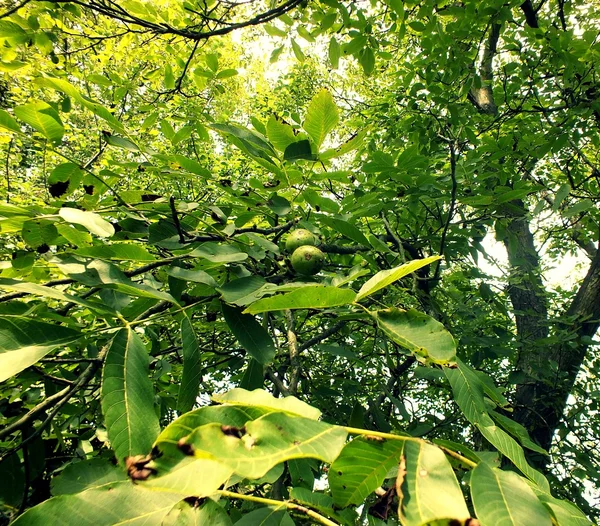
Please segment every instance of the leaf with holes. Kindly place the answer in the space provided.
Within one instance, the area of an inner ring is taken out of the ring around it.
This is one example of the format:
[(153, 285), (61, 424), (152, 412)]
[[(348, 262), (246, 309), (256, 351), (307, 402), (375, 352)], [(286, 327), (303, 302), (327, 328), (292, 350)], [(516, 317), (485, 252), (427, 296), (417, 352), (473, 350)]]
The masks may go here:
[(313, 458), (330, 463), (336, 458), (344, 445), (347, 434), (344, 429), (322, 422), (282, 413), (271, 413), (247, 423), (239, 435), (224, 431), (220, 424), (209, 424), (196, 429), (185, 439), (185, 445), (196, 458), (210, 458), (217, 459), (228, 466), (237, 474), (243, 477), (255, 479), (263, 476), (274, 466), (289, 459), (302, 458)]

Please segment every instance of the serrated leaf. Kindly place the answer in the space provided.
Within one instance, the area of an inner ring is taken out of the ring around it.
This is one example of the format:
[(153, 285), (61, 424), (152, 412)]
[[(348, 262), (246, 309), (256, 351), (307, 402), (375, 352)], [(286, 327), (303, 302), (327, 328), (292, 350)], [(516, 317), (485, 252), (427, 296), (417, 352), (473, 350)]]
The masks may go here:
[(403, 448), (405, 442), (398, 440), (392, 440), (378, 441), (368, 440), (359, 437), (346, 444), (339, 456), (330, 467), (328, 474), (329, 486), (336, 506), (342, 508), (352, 505), (359, 505), (376, 489), (381, 485), (388, 471), (399, 463)]
[(406, 443), (404, 447), (404, 454), (406, 458), (406, 474), (402, 488), (404, 493), (400, 507), (400, 516), (404, 516), (403, 524), (407, 526), (420, 526), (436, 520), (451, 519), (461, 521), (470, 517), (463, 495), (453, 470), (444, 453), (438, 448), (422, 441), (416, 442), (411, 441)]
[(330, 463), (337, 457), (345, 442), (347, 434), (344, 429), (322, 422), (282, 413), (271, 413), (247, 423), (241, 438), (224, 433), (220, 424), (209, 424), (196, 429), (185, 439), (185, 444), (190, 446), (196, 458), (215, 458), (227, 465), (237, 474), (243, 477), (256, 479), (262, 477), (274, 466), (289, 459), (300, 458), (313, 458)]
[(85, 227), (90, 232), (100, 237), (110, 237), (114, 235), (115, 231), (113, 225), (95, 213), (73, 208), (64, 207), (59, 210), (59, 216), (69, 223), (79, 224)]
[(309, 309), (326, 308), (351, 304), (355, 299), (355, 294), (353, 290), (326, 286), (315, 286), (309, 285), (295, 290), (289, 293), (261, 299), (251, 304), (243, 313), (255, 314), (265, 312), (289, 309)]
[(195, 404), (199, 391), (200, 384), (202, 379), (201, 374), (201, 353), (196, 335), (190, 320), (186, 315), (181, 321), (181, 331), (183, 362), (183, 373), (181, 378), (179, 392), (177, 402), (177, 411), (183, 413), (191, 410)]
[(313, 98), (308, 106), (305, 119), (303, 123), (303, 127), (315, 144), (319, 150), (325, 138), (337, 125), (339, 121), (339, 113), (336, 105), (330, 92), (323, 89), (318, 92)]
[(26, 317), (5, 315), (0, 317), (0, 382), (4, 381), (37, 362), (49, 352), (57, 347), (66, 345), (75, 341), (83, 336), (80, 332), (70, 328), (31, 319)]
[(222, 404), (258, 408), (262, 411), (282, 411), (290, 414), (304, 417), (310, 419), (318, 419), (321, 414), (320, 410), (305, 403), (293, 396), (289, 396), (284, 398), (276, 398), (265, 390), (259, 389), (248, 391), (244, 389), (235, 388), (223, 394), (212, 395), (213, 400)]
[(149, 453), (153, 443), (160, 431), (158, 420), (154, 408), (154, 391), (149, 376), (149, 357), (142, 340), (131, 328), (123, 328), (114, 336), (107, 353), (102, 373), (101, 400), (102, 411), (112, 448), (121, 463), (128, 456)]
[(473, 504), (478, 518), (483, 526), (518, 526), (528, 524), (539, 526), (550, 526), (552, 521), (549, 513), (526, 482), (520, 476), (513, 472), (503, 471), (493, 468), (482, 462), (471, 473), (470, 485)]
[(389, 270), (384, 270), (377, 273), (362, 286), (357, 295), (356, 301), (359, 301), (386, 287), (411, 273), (440, 259), (440, 256), (431, 256), (424, 259), (414, 260)]
[(255, 360), (264, 365), (269, 364), (275, 356), (276, 350), (272, 339), (269, 334), (251, 314), (243, 314), (240, 309), (223, 304), (222, 309), (225, 320), (231, 331), (241, 345)]
[(411, 352), (420, 361), (446, 365), (454, 362), (456, 355), (456, 341), (440, 322), (429, 316), (413, 309), (406, 311), (395, 308), (382, 310), (376, 311), (371, 313), (384, 333), (393, 341)]
[(46, 103), (41, 101), (36, 101), (24, 105), (15, 107), (13, 111), (16, 117), (17, 117), (37, 131), (56, 145), (61, 143), (64, 132), (64, 128), (58, 113), (53, 107)]

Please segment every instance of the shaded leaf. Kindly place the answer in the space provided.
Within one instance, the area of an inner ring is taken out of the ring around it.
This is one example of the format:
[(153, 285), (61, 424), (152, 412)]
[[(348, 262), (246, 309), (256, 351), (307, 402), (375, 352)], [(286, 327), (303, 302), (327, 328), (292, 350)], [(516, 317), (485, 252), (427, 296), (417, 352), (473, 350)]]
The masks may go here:
[(180, 381), (180, 385), (177, 403), (177, 411), (183, 413), (191, 410), (195, 404), (199, 391), (200, 384), (202, 379), (201, 374), (201, 353), (198, 341), (191, 322), (187, 316), (184, 316), (181, 323), (181, 331), (183, 362), (183, 373)]
[(96, 458), (70, 464), (55, 477), (51, 480), (51, 491), (54, 496), (79, 493), (88, 489), (97, 487), (119, 481), (127, 480), (127, 476), (124, 470), (116, 466), (108, 460)]
[(24, 105), (15, 107), (13, 111), (16, 116), (35, 130), (39, 132), (45, 137), (55, 144), (60, 144), (64, 133), (64, 128), (58, 113), (53, 107), (46, 103), (41, 101), (36, 101)]
[(253, 316), (249, 314), (243, 314), (240, 309), (222, 304), (222, 309), (225, 320), (231, 331), (243, 348), (256, 360), (262, 364), (268, 364), (273, 360), (276, 350), (271, 336)]

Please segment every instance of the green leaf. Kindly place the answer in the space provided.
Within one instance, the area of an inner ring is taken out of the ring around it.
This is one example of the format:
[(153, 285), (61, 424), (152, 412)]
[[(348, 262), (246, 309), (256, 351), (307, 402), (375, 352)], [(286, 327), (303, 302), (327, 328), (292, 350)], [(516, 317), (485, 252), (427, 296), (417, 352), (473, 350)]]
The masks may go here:
[(235, 69), (226, 69), (218, 72), (216, 76), (217, 79), (225, 79), (233, 77), (238, 75), (238, 71)]
[(190, 447), (196, 458), (205, 458), (207, 454), (227, 465), (237, 474), (243, 477), (256, 479), (262, 477), (274, 466), (289, 459), (300, 458), (313, 458), (330, 463), (337, 457), (345, 442), (347, 433), (344, 429), (322, 422), (282, 413), (271, 413), (247, 423), (244, 428), (244, 433), (240, 438), (224, 432), (220, 424), (209, 424), (196, 429), (185, 439), (185, 444)]
[(139, 146), (132, 141), (127, 138), (115, 135), (108, 134), (104, 134), (104, 139), (107, 144), (123, 149), (134, 152), (137, 152), (141, 151)]
[(112, 237), (115, 232), (113, 225), (95, 213), (73, 208), (64, 207), (59, 210), (59, 216), (69, 223), (79, 224), (85, 227), (90, 232), (100, 237)]
[(313, 153), (311, 148), (311, 144), (309, 140), (300, 140), (302, 141), (294, 142), (287, 146), (284, 152), (284, 161), (310, 160), (316, 160), (317, 156)]
[(377, 273), (362, 286), (357, 295), (356, 301), (359, 301), (386, 287), (411, 273), (440, 259), (440, 256), (431, 256), (424, 259), (414, 260), (389, 270), (384, 270)]
[(207, 242), (202, 244), (191, 252), (190, 251), (189, 257), (198, 257), (207, 259), (214, 264), (220, 264), (243, 261), (248, 258), (248, 253), (242, 252), (234, 246), (230, 245), (221, 245), (215, 242)]
[(64, 132), (64, 128), (57, 111), (47, 103), (40, 101), (36, 101), (31, 103), (15, 107), (13, 111), (16, 116), (35, 130), (39, 132), (53, 143), (57, 145), (61, 143)]
[(295, 290), (289, 293), (261, 299), (251, 304), (243, 313), (255, 314), (265, 312), (289, 309), (309, 309), (326, 308), (351, 304), (355, 299), (355, 292), (349, 289), (342, 289), (335, 287), (314, 285), (310, 285)]
[(549, 484), (544, 475), (530, 466), (527, 461), (522, 447), (509, 435), (504, 431), (496, 426), (489, 416), (485, 415), (481, 423), (477, 424), (477, 428), (481, 433), (498, 451), (511, 460), (518, 469), (541, 489), (549, 491)]
[(96, 301), (83, 299), (60, 291), (52, 287), (42, 285), (34, 283), (5, 278), (0, 278), (0, 288), (36, 295), (43, 297), (50, 298), (65, 302), (72, 302), (88, 308), (93, 311), (110, 314), (112, 317), (116, 314), (114, 310), (102, 303)]
[(278, 289), (276, 285), (268, 283), (260, 276), (253, 275), (231, 281), (221, 286), (218, 290), (221, 294), (222, 299), (228, 303), (240, 306), (245, 306), (263, 297), (264, 295), (275, 292)]
[(113, 116), (109, 109), (90, 99), (81, 95), (77, 89), (68, 82), (62, 79), (46, 77), (42, 77), (35, 80), (37, 84), (45, 87), (49, 87), (62, 92), (67, 95), (80, 104), (91, 111), (96, 115), (103, 119), (115, 130), (124, 133), (123, 125)]
[(364, 47), (359, 53), (358, 59), (363, 69), (365, 75), (369, 76), (373, 73), (375, 66), (375, 56), (373, 50), (369, 47)]
[(268, 120), (266, 126), (267, 137), (276, 149), (284, 153), (289, 145), (297, 141), (297, 136), (292, 126), (273, 115), (271, 115)]
[[(355, 526), (357, 518), (356, 514), (353, 510), (347, 509), (340, 512), (334, 510), (334, 499), (330, 496), (326, 494), (318, 492), (313, 492), (305, 487), (292, 487), (290, 490), (290, 499), (303, 505), (307, 506), (316, 510), (322, 514), (331, 518), (346, 526)], [(289, 461), (289, 463), (300, 461)]]
[(321, 414), (320, 410), (309, 405), (292, 396), (281, 398), (276, 398), (269, 393), (261, 389), (257, 389), (253, 391), (248, 391), (244, 389), (236, 388), (223, 394), (213, 395), (213, 400), (222, 404), (258, 408), (262, 411), (282, 411), (290, 414), (304, 417), (310, 419), (318, 419)]
[(332, 36), (329, 43), (328, 49), (328, 53), (329, 61), (333, 69), (337, 69), (339, 66), (339, 61), (341, 54), (341, 47), (335, 36)]
[(461, 521), (470, 517), (463, 495), (453, 470), (444, 453), (438, 448), (422, 441), (405, 443), (404, 452), (406, 460), (406, 471), (400, 509), (405, 519), (402, 523), (408, 526), (419, 526), (435, 520), (450, 519)]
[(382, 484), (389, 470), (398, 465), (403, 450), (404, 442), (400, 440), (393, 440), (375, 441), (359, 437), (346, 444), (339, 456), (330, 467), (328, 474), (329, 486), (336, 506), (342, 508), (352, 505), (359, 505), (376, 489)]
[(34, 219), (23, 223), (22, 233), (21, 234), (24, 242), (31, 247), (36, 248), (45, 245), (54, 245), (57, 237), (58, 237), (58, 232), (55, 225), (50, 221)]
[(177, 412), (183, 413), (191, 410), (196, 403), (201, 381), (201, 353), (196, 335), (190, 320), (187, 316), (184, 316), (181, 323), (182, 352), (183, 356), (183, 373), (180, 381), (180, 385), (177, 403)]
[[(187, 436), (194, 429), (210, 423), (217, 423), (237, 427), (242, 427), (249, 421), (253, 420), (276, 409), (273, 409), (268, 407), (244, 406), (240, 401), (240, 405), (235, 405), (205, 406), (189, 412), (181, 416), (167, 426), (161, 433), (156, 440), (156, 444), (161, 448), (166, 447), (176, 446), (179, 440)], [(249, 392), (241, 389), (245, 393)], [(181, 458), (180, 454), (177, 458)]]
[(20, 132), (21, 130), (18, 124), (12, 117), (9, 113), (4, 110), (0, 109), (0, 127), (10, 131), (16, 132)]
[[(66, 194), (71, 193), (76, 190), (81, 182), (83, 175), (81, 168), (77, 165), (73, 163), (64, 163), (55, 167), (49, 176), (47, 182), (50, 194), (54, 197), (60, 197)], [(63, 188), (65, 189), (61, 192), (57, 192)]]
[(335, 231), (352, 240), (360, 244), (369, 245), (368, 239), (365, 236), (355, 225), (346, 220), (323, 215), (319, 215), (320, 220)]
[(239, 520), (235, 524), (235, 526), (295, 526), (294, 522), (286, 510), (278, 507), (265, 507), (250, 512), (246, 514)]
[(319, 150), (326, 136), (337, 126), (339, 120), (339, 113), (336, 105), (330, 92), (322, 88), (313, 98), (309, 104), (303, 126), (303, 127)]
[(444, 368), (443, 370), (451, 385), (454, 394), (454, 398), (467, 420), (473, 424), (479, 423), (487, 412), (487, 408), (484, 399), (484, 386), (476, 372), (465, 364), (460, 359), (456, 359), (457, 368)]
[(51, 484), (51, 491), (54, 496), (79, 493), (88, 489), (94, 488), (118, 481), (127, 480), (127, 476), (124, 470), (116, 466), (108, 460), (96, 458), (70, 464), (57, 476), (52, 479)]
[(108, 484), (97, 488), (93, 488), (73, 495), (63, 495), (52, 498), (28, 510), (17, 518), (13, 524), (17, 526), (45, 526), (51, 523), (68, 525), (72, 524), (102, 526), (141, 524), (160, 524), (163, 518), (177, 502), (187, 496), (181, 493), (152, 491), (130, 481)]
[(482, 461), (471, 473), (470, 485), (473, 504), (478, 518), (483, 526), (519, 526), (527, 524), (543, 526), (550, 526), (552, 522), (549, 512), (539, 500), (533, 491), (523, 479), (515, 473), (492, 468)]
[(82, 337), (81, 333), (73, 329), (54, 324), (39, 321), (25, 317), (5, 315), (0, 317), (0, 382), (4, 381), (37, 362), (56, 347), (64, 346)]
[(582, 199), (574, 205), (563, 212), (563, 217), (571, 217), (578, 214), (582, 213), (594, 207), (594, 203), (589, 199)]
[(549, 456), (548, 452), (532, 441), (525, 427), (513, 420), (500, 413), (493, 411), (489, 412), (489, 414), (492, 418), (495, 421), (508, 432), (519, 440), (522, 446), (546, 456)]
[[(123, 261), (150, 262), (157, 259), (140, 245), (129, 243), (113, 243), (109, 245), (98, 245), (80, 248), (72, 252), (78, 255), (100, 259)], [(112, 225), (108, 223), (111, 227)]]
[(103, 287), (116, 290), (123, 293), (136, 297), (152, 298), (157, 300), (166, 301), (173, 303), (177, 303), (175, 299), (168, 293), (158, 290), (146, 284), (133, 282), (116, 266), (105, 261), (97, 259), (87, 261), (77, 258), (72, 257), (70, 258), (58, 258), (53, 261), (64, 274), (86, 285)]
[(413, 309), (406, 311), (395, 308), (376, 311), (371, 313), (384, 333), (393, 341), (410, 351), (420, 361), (446, 365), (454, 362), (456, 357), (456, 343), (451, 335), (440, 322), (429, 316)]
[(539, 499), (555, 518), (558, 525), (563, 526), (593, 526), (593, 523), (585, 516), (583, 512), (574, 505), (569, 502), (552, 497), (549, 493), (543, 492), (534, 487), (533, 490)]
[(0, 511), (6, 511), (6, 507), (13, 512), (17, 512), (22, 503), (25, 486), (25, 475), (18, 453), (14, 453), (9, 455), (0, 462)]
[(222, 309), (225, 320), (231, 331), (243, 348), (256, 360), (260, 363), (265, 365), (271, 363), (275, 356), (276, 350), (271, 336), (253, 316), (249, 314), (243, 314), (240, 309), (222, 304)]
[(154, 392), (149, 376), (149, 357), (142, 340), (131, 328), (120, 329), (114, 337), (107, 353), (102, 373), (101, 398), (102, 411), (112, 448), (121, 463), (128, 456), (150, 453), (153, 442), (160, 431), (158, 420), (154, 408)]
[(287, 32), (271, 24), (264, 24), (263, 27), (265, 31), (269, 36), (278, 37), (285, 37), (287, 36)]
[(299, 62), (303, 62), (307, 58), (306, 57), (301, 48), (294, 38), (292, 38), (291, 41), (292, 50), (295, 57)]
[(201, 270), (187, 270), (180, 267), (170, 267), (166, 270), (168, 275), (181, 280), (205, 284), (215, 289), (218, 285), (212, 276), (206, 272)]
[(225, 526), (232, 526), (232, 522), (223, 507), (211, 499), (207, 499), (199, 506), (192, 505), (185, 501), (179, 502), (168, 514), (162, 521), (161, 526), (192, 526), (196, 525)]

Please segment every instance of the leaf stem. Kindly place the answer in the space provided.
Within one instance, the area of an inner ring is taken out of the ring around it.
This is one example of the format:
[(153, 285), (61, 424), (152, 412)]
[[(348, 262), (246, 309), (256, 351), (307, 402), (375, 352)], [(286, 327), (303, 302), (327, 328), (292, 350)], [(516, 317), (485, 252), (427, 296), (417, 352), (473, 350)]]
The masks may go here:
[(328, 526), (339, 526), (337, 523), (320, 514), (315, 511), (298, 504), (288, 501), (282, 501), (258, 497), (251, 495), (241, 494), (225, 490), (220, 490), (216, 492), (222, 496), (230, 498), (250, 501), (278, 508), (286, 507), (288, 509), (303, 513), (321, 524)]

